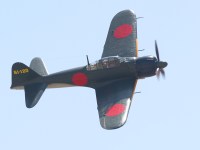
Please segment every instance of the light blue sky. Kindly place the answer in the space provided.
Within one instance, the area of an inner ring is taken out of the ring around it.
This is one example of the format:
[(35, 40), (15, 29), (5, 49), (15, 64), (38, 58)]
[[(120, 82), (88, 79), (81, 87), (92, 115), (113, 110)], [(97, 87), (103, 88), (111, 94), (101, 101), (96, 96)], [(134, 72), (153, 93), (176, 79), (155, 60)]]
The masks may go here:
[[(0, 50), (1, 54), (0, 65), (0, 87), (1, 91), (0, 106), (0, 115), (1, 119), (0, 132), (0, 149), (5, 150), (27, 150), (44, 149), (53, 150), (57, 149), (62, 150), (67, 149), (124, 150), (132, 149), (133, 150), (175, 150), (179, 149), (184, 150), (199, 150), (200, 146), (199, 142), (200, 136), (200, 101), (199, 97), (200, 73), (199, 65), (200, 47), (199, 37), (200, 33), (200, 11), (199, 7), (200, 3), (196, 0), (171, 0), (165, 1), (153, 0), (149, 1), (141, 0), (83, 0), (76, 0), (68, 2), (64, 0), (34, 0), (29, 1), (21, 0), (16, 1), (12, 0), (0, 0)], [(158, 80), (154, 77), (143, 80), (139, 80), (136, 91), (141, 91), (141, 94), (136, 94), (134, 97), (128, 120), (125, 126), (117, 130), (108, 131), (101, 128), (99, 122), (95, 93), (94, 89), (82, 88), (69, 88), (46, 90), (37, 106), (32, 109), (26, 109), (24, 99), (24, 92), (20, 91), (10, 90), (11, 80), (11, 67), (14, 62), (20, 61), (28, 65), (33, 57), (42, 57), (50, 74), (51, 73), (87, 64), (85, 55), (88, 54), (91, 61), (95, 61), (101, 57), (102, 52), (111, 19), (118, 12), (125, 9), (133, 9), (137, 15), (145, 18), (138, 21), (138, 28), (139, 48), (147, 50), (139, 53), (140, 56), (147, 55), (155, 55), (154, 46), (154, 40), (157, 39), (160, 51), (161, 60), (166, 60), (169, 64), (166, 70), (166, 80)]]

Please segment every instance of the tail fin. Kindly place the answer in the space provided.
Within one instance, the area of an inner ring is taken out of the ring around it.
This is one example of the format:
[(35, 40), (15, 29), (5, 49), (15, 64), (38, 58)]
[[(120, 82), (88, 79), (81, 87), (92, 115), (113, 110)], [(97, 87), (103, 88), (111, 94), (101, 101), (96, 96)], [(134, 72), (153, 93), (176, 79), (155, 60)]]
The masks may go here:
[(27, 84), (31, 83), (34, 79), (36, 79), (41, 76), (40, 75), (24, 64), (22, 63), (16, 62), (18, 63), (13, 64), (12, 69), (12, 82), (11, 89), (20, 89)]
[(13, 64), (12, 69), (12, 82), (11, 89), (23, 89), (24, 87), (25, 92), (26, 107), (30, 108), (34, 107), (37, 103), (45, 90), (47, 86), (47, 84), (42, 82), (42, 79), (40, 82), (40, 80), (42, 77), (47, 75), (47, 72), (43, 63), (41, 59), (39, 58), (34, 58), (31, 62), (30, 67), (29, 67), (22, 63), (17, 63)]

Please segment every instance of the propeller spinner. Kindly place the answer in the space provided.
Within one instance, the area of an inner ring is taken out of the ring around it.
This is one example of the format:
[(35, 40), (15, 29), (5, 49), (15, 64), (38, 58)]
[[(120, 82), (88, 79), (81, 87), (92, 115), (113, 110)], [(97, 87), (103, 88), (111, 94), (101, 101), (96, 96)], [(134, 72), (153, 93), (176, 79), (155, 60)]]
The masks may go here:
[(159, 80), (160, 77), (160, 73), (165, 79), (165, 73), (164, 68), (169, 64), (167, 62), (161, 61), (160, 62), (159, 52), (158, 48), (157, 41), (155, 41), (155, 49), (158, 62), (157, 60), (157, 66), (156, 75)]

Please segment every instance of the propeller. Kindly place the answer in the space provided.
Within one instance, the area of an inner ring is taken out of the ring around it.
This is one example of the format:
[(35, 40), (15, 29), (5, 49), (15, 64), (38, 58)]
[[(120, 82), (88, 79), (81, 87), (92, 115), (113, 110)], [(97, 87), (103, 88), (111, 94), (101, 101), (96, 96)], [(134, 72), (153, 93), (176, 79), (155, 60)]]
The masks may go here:
[(157, 66), (156, 75), (159, 80), (160, 77), (160, 73), (163, 77), (164, 79), (165, 77), (165, 73), (164, 68), (169, 64), (167, 62), (161, 61), (160, 60), (159, 53), (158, 44), (157, 46), (157, 41), (155, 41), (155, 48), (157, 59)]

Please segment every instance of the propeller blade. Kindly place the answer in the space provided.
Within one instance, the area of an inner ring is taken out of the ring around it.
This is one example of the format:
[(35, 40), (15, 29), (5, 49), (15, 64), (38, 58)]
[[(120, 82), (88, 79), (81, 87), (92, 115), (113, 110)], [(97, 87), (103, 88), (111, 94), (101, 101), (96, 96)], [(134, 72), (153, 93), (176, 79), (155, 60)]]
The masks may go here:
[(165, 72), (163, 68), (164, 68), (169, 64), (167, 62), (161, 61), (160, 60), (159, 53), (158, 44), (157, 46), (157, 42), (155, 39), (155, 48), (157, 59), (157, 66), (156, 75), (159, 80), (160, 76), (160, 73), (164, 79), (165, 77)]
[(161, 75), (162, 73), (163, 78), (165, 78), (165, 73), (164, 69), (160, 69)]
[(159, 63), (160, 60), (159, 55), (158, 45), (157, 47), (157, 41), (155, 39), (155, 47), (156, 55)]
[(160, 69), (157, 69), (156, 74), (157, 79), (160, 79)]
[(156, 72), (156, 75), (157, 79), (160, 79), (160, 73), (165, 80), (165, 73), (164, 69), (162, 69), (158, 68)]

